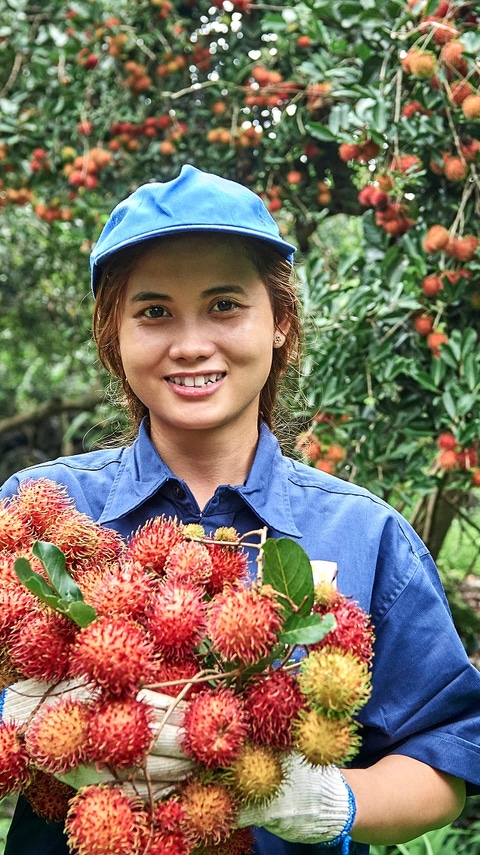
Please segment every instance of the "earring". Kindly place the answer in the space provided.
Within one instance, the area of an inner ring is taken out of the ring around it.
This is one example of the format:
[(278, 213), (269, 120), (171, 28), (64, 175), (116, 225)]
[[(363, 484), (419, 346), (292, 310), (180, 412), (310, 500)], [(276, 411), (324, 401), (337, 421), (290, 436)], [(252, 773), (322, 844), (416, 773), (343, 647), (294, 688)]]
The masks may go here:
[(281, 335), (276, 335), (274, 339), (274, 345), (277, 346), (281, 345), (283, 341), (283, 339)]

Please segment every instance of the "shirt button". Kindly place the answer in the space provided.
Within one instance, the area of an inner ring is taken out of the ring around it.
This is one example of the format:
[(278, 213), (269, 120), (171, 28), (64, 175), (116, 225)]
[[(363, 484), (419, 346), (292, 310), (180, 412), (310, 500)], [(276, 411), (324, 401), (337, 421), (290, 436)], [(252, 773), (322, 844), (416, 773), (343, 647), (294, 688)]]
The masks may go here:
[(184, 499), (186, 495), (185, 489), (179, 484), (177, 482), (173, 487), (173, 491), (176, 497), (180, 499)]

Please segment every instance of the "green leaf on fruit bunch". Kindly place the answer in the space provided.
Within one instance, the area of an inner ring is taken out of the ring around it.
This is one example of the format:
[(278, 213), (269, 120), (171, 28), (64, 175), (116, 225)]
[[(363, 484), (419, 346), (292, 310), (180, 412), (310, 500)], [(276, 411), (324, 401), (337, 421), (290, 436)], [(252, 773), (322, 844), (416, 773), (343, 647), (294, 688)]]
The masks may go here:
[(271, 586), (286, 597), (280, 599), (287, 612), (293, 612), (296, 606), (295, 613), (299, 615), (309, 615), (313, 604), (314, 596), (314, 586), (312, 570), (309, 557), (300, 545), (286, 537), (278, 539), (268, 539), (263, 546), (264, 557), (263, 572), (263, 583)]
[(336, 627), (336, 621), (333, 614), (327, 614), (323, 616), (316, 614), (301, 616), (297, 614), (291, 614), (287, 621), (280, 637), (281, 642), (288, 645), (300, 645), (307, 646), (319, 643), (324, 639), (326, 635)]
[(39, 599), (46, 604), (55, 609), (59, 598), (52, 588), (41, 575), (32, 570), (30, 563), (26, 558), (21, 557), (16, 560), (14, 565), (14, 569), (20, 581)]
[(45, 542), (37, 541), (32, 548), (33, 554), (41, 560), (51, 585), (39, 574), (33, 570), (28, 559), (22, 557), (16, 560), (14, 568), (19, 580), (42, 602), (65, 616), (81, 627), (89, 625), (97, 617), (94, 609), (84, 601), (81, 590), (65, 568), (65, 557), (61, 550), (53, 544)]
[(79, 587), (66, 569), (66, 561), (64, 553), (56, 546), (50, 542), (36, 541), (32, 549), (33, 554), (40, 559), (44, 567), (48, 577), (56, 593), (62, 598), (70, 601), (83, 600), (83, 596)]

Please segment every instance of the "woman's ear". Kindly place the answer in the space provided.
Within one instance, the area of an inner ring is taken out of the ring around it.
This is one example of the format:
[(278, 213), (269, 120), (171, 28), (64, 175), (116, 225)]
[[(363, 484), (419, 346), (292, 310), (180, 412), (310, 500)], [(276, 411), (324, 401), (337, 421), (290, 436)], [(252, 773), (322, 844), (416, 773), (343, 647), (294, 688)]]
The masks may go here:
[(284, 344), (290, 328), (290, 322), (287, 318), (283, 318), (275, 321), (275, 326), (273, 344), (274, 348), (279, 348)]

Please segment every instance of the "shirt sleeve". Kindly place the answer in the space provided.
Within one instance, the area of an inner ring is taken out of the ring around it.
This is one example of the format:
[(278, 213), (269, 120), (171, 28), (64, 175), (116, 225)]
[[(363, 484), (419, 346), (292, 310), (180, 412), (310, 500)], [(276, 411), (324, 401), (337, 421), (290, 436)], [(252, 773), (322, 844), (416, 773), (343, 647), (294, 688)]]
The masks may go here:
[(375, 653), (372, 674), (372, 697), (358, 718), (363, 726), (363, 743), (357, 765), (369, 765), (388, 753), (398, 753), (410, 756), (444, 772), (463, 778), (469, 785), (469, 794), (480, 791), (480, 674), (469, 661), (453, 623), (448, 604), (432, 559), (423, 544), (406, 528), (396, 525), (396, 533), (388, 532), (388, 547), (383, 543), (372, 601), (377, 611)]

